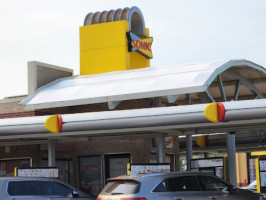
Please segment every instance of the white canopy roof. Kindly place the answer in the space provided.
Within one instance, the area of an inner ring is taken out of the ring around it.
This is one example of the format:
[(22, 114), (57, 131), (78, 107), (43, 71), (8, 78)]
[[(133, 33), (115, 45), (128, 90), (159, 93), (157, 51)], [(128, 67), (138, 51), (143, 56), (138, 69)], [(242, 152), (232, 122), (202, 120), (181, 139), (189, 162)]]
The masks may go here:
[(244, 66), (262, 72), (262, 74), (266, 74), (266, 69), (247, 60), (221, 60), (217, 61), (177, 65), (160, 67), (152, 67), (140, 69), (124, 71), (118, 71), (107, 73), (92, 75), (77, 76), (59, 79), (40, 88), (21, 102), (28, 109), (36, 109), (71, 106), (88, 104), (117, 102), (125, 100), (148, 98), (163, 96), (177, 96), (183, 94), (205, 92), (218, 75), (224, 72), (231, 67)]

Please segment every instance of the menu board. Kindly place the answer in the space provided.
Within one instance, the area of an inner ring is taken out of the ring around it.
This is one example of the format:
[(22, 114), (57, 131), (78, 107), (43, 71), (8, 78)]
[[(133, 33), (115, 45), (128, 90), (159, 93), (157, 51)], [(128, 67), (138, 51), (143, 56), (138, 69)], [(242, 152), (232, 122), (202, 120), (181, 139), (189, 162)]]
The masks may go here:
[(260, 167), (260, 171), (266, 171), (266, 160), (260, 160), (259, 163)]
[(266, 172), (260, 172), (260, 179), (261, 187), (266, 187)]
[(250, 183), (256, 180), (256, 172), (255, 163), (255, 159), (254, 158), (250, 158), (249, 161), (249, 171)]
[(211, 158), (209, 159), (203, 159), (195, 160), (191, 160), (191, 168), (196, 168), (211, 167), (222, 167), (224, 165), (223, 162), (223, 158)]
[(24, 169), (17, 169), (17, 176), (20, 177), (46, 177), (55, 178), (59, 178), (59, 169), (57, 168), (26, 168)]
[(266, 159), (264, 158), (256, 158), (256, 165), (257, 181), (258, 185), (257, 186), (257, 192), (260, 193), (266, 193)]
[(153, 173), (161, 173), (170, 172), (170, 164), (141, 164), (137, 165), (133, 164), (132, 163), (130, 171), (130, 175), (144, 174)]

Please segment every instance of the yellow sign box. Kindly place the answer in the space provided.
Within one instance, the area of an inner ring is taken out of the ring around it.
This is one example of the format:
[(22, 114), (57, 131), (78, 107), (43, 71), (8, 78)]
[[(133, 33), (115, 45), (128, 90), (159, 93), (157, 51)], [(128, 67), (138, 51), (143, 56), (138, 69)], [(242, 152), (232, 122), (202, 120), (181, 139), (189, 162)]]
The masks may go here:
[[(150, 58), (152, 58), (151, 47), (152, 38), (148, 38), (144, 39), (143, 37), (149, 37), (149, 30), (146, 28), (139, 29), (146, 35), (136, 36), (142, 38), (137, 41), (135, 41), (138, 48), (136, 52), (135, 51), (129, 52), (129, 44), (127, 36), (128, 31), (134, 33), (139, 31), (138, 27), (131, 22), (131, 18), (137, 14), (142, 17), (141, 11), (135, 7), (121, 11), (119, 17), (117, 12), (113, 13), (113, 17), (109, 17), (112, 12), (104, 12), (98, 16), (97, 13), (88, 15), (85, 20), (84, 26), (80, 27), (80, 75), (95, 74), (115, 71), (135, 69), (149, 67), (150, 65)], [(142, 46), (139, 44), (142, 43)]]

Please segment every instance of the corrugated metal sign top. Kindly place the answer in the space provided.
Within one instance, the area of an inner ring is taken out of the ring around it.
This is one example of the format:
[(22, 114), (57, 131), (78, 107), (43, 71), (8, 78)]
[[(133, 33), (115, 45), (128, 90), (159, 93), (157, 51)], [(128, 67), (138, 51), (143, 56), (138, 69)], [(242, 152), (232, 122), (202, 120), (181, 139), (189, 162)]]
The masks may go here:
[(199, 92), (204, 92), (217, 76), (231, 67), (240, 66), (245, 66), (266, 73), (266, 70), (262, 67), (246, 60), (222, 60), (218, 61), (188, 64), (158, 67), (154, 67), (124, 71), (117, 71), (108, 73), (92, 75), (77, 76), (59, 79), (40, 88), (21, 102), (28, 109), (36, 109), (58, 107), (79, 105), (108, 102), (119, 101), (134, 99), (148, 98), (161, 96), (176, 95)]

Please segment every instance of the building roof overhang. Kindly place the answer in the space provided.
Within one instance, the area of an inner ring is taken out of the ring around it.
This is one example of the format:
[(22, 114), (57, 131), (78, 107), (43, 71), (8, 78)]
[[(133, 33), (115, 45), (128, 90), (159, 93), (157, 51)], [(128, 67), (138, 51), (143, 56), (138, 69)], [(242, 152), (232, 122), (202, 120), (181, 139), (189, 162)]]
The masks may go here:
[(169, 130), (173, 130), (175, 135), (211, 133), (235, 131), (262, 130), (266, 130), (266, 99), (256, 99), (258, 100), (235, 101), (223, 103), (226, 111), (224, 121), (215, 123), (208, 121), (204, 115), (204, 109), (209, 104), (203, 104), (180, 106), (151, 108), (130, 110), (124, 110), (84, 113), (68, 114), (62, 115), (63, 128), (61, 133), (49, 133), (45, 127), (45, 120), (50, 116), (41, 116), (6, 119), (0, 119), (0, 139), (35, 138), (55, 138), (68, 137), (122, 135), (144, 133), (148, 133), (153, 134), (160, 131), (165, 133)]

